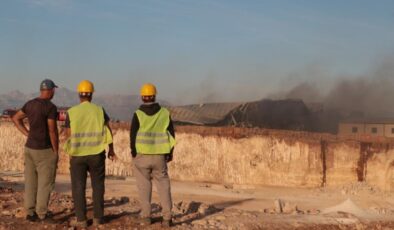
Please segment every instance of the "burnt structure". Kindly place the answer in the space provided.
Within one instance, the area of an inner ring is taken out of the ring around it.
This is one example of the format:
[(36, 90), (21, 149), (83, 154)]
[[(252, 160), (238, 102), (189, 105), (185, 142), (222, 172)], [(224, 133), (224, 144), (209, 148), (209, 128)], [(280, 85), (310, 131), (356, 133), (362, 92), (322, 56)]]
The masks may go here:
[(313, 130), (313, 114), (303, 102), (302, 100), (273, 100), (265, 99), (263, 100), (246, 103), (217, 103), (172, 107), (170, 109), (172, 113), (172, 118), (175, 124), (189, 124), (196, 125), (219, 126), (253, 127), (276, 129), (297, 130)]

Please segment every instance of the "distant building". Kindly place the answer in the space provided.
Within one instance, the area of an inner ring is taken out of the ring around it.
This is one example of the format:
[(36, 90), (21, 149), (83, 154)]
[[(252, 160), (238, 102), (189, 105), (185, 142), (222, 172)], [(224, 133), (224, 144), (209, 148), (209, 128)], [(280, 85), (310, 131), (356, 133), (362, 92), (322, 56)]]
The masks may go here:
[(218, 126), (256, 127), (274, 129), (297, 130), (311, 130), (311, 113), (302, 100), (295, 100), (291, 99), (281, 100), (276, 100), (264, 99), (262, 100), (244, 103), (216, 103), (198, 104), (174, 107), (169, 107), (174, 124), (179, 125), (195, 125)]
[(213, 125), (225, 119), (225, 118), (229, 113), (242, 105), (242, 103), (208, 103), (206, 104), (198, 104), (182, 106), (174, 107), (169, 107), (171, 114), (172, 119), (175, 124), (209, 125)]
[[(59, 107), (57, 113), (57, 120), (60, 121), (65, 121), (67, 116), (67, 110), (70, 108), (68, 107)], [(10, 118), (17, 113), (17, 109), (4, 109), (1, 115), (2, 118)]]
[(339, 123), (338, 132), (339, 135), (364, 135), (384, 137), (394, 137), (394, 119), (390, 120), (386, 119), (382, 120), (383, 119), (378, 119), (374, 120), (362, 120), (344, 121)]

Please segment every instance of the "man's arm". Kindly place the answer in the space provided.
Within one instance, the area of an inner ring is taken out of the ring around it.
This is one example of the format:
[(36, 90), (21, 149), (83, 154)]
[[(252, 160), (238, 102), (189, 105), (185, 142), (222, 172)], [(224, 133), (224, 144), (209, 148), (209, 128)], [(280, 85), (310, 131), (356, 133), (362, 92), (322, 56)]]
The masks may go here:
[(167, 128), (167, 129), (174, 139), (175, 137), (175, 131), (171, 117), (170, 118), (170, 122)]
[[(175, 131), (171, 117), (170, 118), (170, 122), (167, 128), (167, 130), (174, 139), (175, 137)], [(172, 161), (173, 159), (173, 155), (174, 147), (172, 147), (169, 154), (166, 154), (165, 157), (167, 163)]]
[[(117, 158), (117, 157), (115, 153), (113, 143), (112, 143), (110, 144), (109, 145), (108, 158), (111, 160), (116, 160)], [(108, 128), (111, 135), (113, 138), (112, 130), (109, 124), (109, 121), (106, 121), (105, 124), (106, 127)]]
[(27, 115), (20, 110), (12, 117), (13, 124), (14, 123), (17, 128), (23, 135), (28, 136), (29, 132), (29, 131), (26, 127), (23, 121), (23, 119), (27, 117)]
[(52, 145), (53, 151), (57, 154), (58, 154), (59, 146), (59, 138), (57, 126), (57, 121), (53, 119), (48, 119), (47, 121), (48, 125), (50, 140)]
[(65, 138), (65, 140), (68, 140), (70, 138), (71, 134), (71, 129), (68, 127), (65, 128), (65, 134), (64, 132)]
[(136, 143), (135, 145), (137, 133), (139, 129), (139, 125), (140, 126), (138, 118), (136, 114), (134, 113), (131, 123), (130, 132), (130, 145), (131, 153), (132, 157), (136, 157), (137, 153), (136, 148)]

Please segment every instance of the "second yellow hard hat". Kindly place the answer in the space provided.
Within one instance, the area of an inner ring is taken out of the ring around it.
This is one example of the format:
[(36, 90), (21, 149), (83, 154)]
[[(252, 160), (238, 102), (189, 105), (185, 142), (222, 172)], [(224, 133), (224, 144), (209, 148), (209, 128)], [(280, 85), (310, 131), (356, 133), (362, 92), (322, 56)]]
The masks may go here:
[(140, 95), (143, 96), (155, 96), (157, 93), (156, 87), (152, 84), (151, 83), (147, 83), (143, 85), (140, 90)]
[(94, 87), (93, 83), (87, 80), (84, 80), (80, 82), (77, 89), (78, 93), (93, 93), (94, 91)]

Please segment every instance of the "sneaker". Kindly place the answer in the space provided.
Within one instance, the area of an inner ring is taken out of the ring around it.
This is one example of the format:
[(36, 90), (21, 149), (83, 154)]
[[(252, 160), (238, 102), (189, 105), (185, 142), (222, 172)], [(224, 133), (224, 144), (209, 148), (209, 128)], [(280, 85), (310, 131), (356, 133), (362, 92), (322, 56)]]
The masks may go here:
[(173, 224), (172, 225), (172, 220), (163, 220), (162, 223), (162, 227), (165, 228), (170, 228)]
[(94, 218), (93, 221), (93, 226), (98, 226), (103, 224), (104, 222), (102, 218)]
[(151, 222), (151, 218), (147, 217), (145, 218), (140, 218), (139, 220), (139, 224), (142, 226), (146, 226), (151, 225), (152, 221)]
[(70, 226), (73, 227), (87, 228), (88, 225), (87, 220), (82, 221), (78, 221), (75, 219), (76, 220), (72, 220), (70, 223)]
[(35, 211), (33, 215), (26, 215), (26, 220), (31, 221), (29, 222), (33, 222), (37, 221), (38, 217), (36, 213), (35, 214)]

